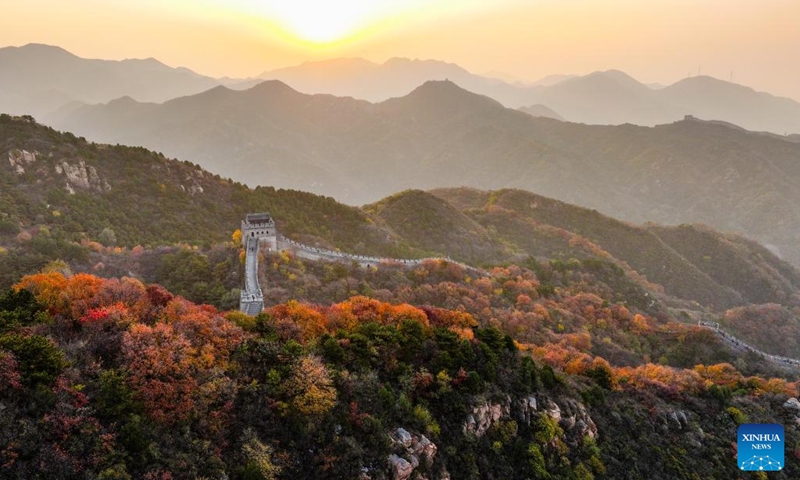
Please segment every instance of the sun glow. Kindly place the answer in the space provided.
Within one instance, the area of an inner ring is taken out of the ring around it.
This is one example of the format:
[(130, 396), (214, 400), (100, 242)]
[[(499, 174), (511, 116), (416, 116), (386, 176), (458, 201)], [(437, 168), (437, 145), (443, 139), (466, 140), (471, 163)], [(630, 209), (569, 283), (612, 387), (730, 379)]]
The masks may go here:
[(356, 36), (363, 31), (369, 30), (375, 23), (385, 22), (394, 17), (398, 17), (415, 9), (437, 3), (436, 0), (266, 0), (237, 0), (246, 10), (256, 13), (287, 33), (303, 41), (321, 45), (333, 43)]
[(316, 43), (329, 43), (352, 35), (382, 14), (380, 6), (382, 2), (371, 0), (332, 1), (328, 0), (293, 0), (277, 2), (270, 6), (271, 13), (275, 16), (277, 21), (289, 30), (304, 39)]

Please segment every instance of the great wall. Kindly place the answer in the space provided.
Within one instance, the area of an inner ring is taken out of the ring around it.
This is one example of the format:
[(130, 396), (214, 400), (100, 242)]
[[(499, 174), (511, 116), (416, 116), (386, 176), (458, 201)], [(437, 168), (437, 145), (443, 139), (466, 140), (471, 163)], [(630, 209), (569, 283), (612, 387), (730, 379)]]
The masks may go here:
[(748, 351), (761, 356), (766, 359), (775, 363), (783, 365), (800, 367), (800, 360), (769, 354), (758, 349), (748, 344), (740, 339), (720, 328), (719, 323), (715, 322), (701, 321), (698, 322), (698, 326), (708, 328), (712, 330), (734, 349)]
[(248, 214), (241, 224), (242, 244), (246, 251), (245, 268), (245, 286), (240, 295), (240, 311), (254, 316), (263, 310), (264, 304), (263, 294), (258, 279), (258, 254), (261, 242), (266, 243), (268, 251), (278, 251), (287, 250), (292, 252), (298, 257), (313, 260), (357, 262), (361, 267), (375, 267), (379, 265), (396, 265), (415, 266), (427, 261), (445, 261), (459, 266), (467, 270), (477, 273), (485, 273), (483, 270), (455, 261), (447, 257), (429, 257), (418, 259), (400, 259), (359, 255), (318, 248), (299, 243), (278, 234), (274, 221), (268, 213)]
[[(311, 260), (340, 261), (356, 262), (363, 267), (374, 267), (380, 265), (402, 265), (413, 266), (428, 261), (446, 261), (460, 266), (465, 269), (478, 273), (486, 273), (486, 271), (452, 260), (448, 257), (431, 257), (419, 259), (400, 259), (357, 255), (312, 247), (293, 241), (278, 234), (272, 217), (267, 213), (248, 214), (241, 224), (242, 244), (246, 251), (245, 268), (245, 287), (240, 294), (240, 310), (249, 315), (256, 315), (264, 309), (264, 299), (258, 278), (258, 257), (260, 242), (266, 243), (269, 251), (289, 250), (299, 257)], [(731, 334), (721, 329), (719, 323), (700, 320), (698, 326), (711, 329), (734, 349), (752, 352), (776, 364), (800, 368), (800, 360), (768, 354), (750, 345)]]

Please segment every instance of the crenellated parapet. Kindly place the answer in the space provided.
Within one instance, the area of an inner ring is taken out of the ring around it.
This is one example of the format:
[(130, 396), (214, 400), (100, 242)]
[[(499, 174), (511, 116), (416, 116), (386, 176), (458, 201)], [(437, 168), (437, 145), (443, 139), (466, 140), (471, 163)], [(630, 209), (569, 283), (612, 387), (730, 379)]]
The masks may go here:
[(403, 259), (384, 257), (367, 256), (324, 249), (310, 246), (299, 243), (279, 235), (278, 240), (278, 246), (280, 250), (291, 250), (300, 257), (312, 260), (337, 261), (353, 261), (359, 264), (363, 267), (383, 265), (398, 265), (415, 266), (430, 261), (443, 261), (457, 265), (465, 269), (478, 273), (485, 273), (483, 270), (455, 261), (447, 257), (429, 257), (417, 259)]
[(241, 223), (242, 244), (245, 249), (245, 285), (240, 294), (240, 310), (250, 315), (256, 315), (262, 311), (264, 306), (263, 294), (258, 279), (258, 258), (261, 242), (266, 243), (269, 250), (273, 251), (277, 250), (277, 233), (274, 220), (268, 213), (256, 213), (247, 215)]
[(269, 249), (273, 251), (277, 249), (277, 232), (274, 220), (269, 213), (255, 213), (247, 214), (245, 219), (241, 222), (242, 246), (246, 247), (249, 239), (263, 239), (267, 244)]
[(268, 212), (247, 214), (245, 219), (241, 223), (242, 245), (245, 249), (245, 284), (240, 296), (240, 310), (251, 315), (255, 315), (261, 312), (264, 306), (264, 300), (258, 277), (258, 256), (261, 245), (265, 243), (269, 251), (290, 250), (301, 257), (312, 260), (337, 261), (354, 261), (364, 267), (375, 267), (381, 264), (416, 266), (428, 261), (444, 261), (458, 265), (465, 269), (479, 273), (486, 273), (481, 270), (459, 262), (455, 262), (448, 257), (434, 257), (418, 259), (402, 259), (367, 256), (322, 249), (302, 244), (278, 235), (274, 220)]
[(717, 322), (702, 321), (698, 321), (698, 326), (708, 328), (716, 332), (722, 339), (735, 348), (748, 351), (758, 355), (766, 359), (779, 364), (800, 367), (800, 360), (769, 354), (758, 349), (748, 344), (735, 336), (720, 328), (720, 324)]

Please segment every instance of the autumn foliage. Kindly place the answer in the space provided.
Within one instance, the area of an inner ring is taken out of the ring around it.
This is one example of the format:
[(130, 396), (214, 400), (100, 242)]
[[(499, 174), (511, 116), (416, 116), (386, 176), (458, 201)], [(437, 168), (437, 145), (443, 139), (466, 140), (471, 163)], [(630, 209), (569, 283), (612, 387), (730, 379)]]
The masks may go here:
[[(71, 478), (358, 478), (366, 464), (380, 469), (389, 454), (386, 432), (401, 425), (436, 440), (452, 474), (465, 479), (478, 468), (491, 469), (495, 479), (546, 472), (553, 478), (572, 478), (572, 464), (583, 473), (606, 471), (593, 440), (569, 439), (565, 427), (537, 412), (527, 424), (517, 412), (493, 424), (482, 439), (465, 433), (464, 423), (476, 406), (556, 398), (549, 388), (596, 407), (611, 399), (637, 398), (652, 412), (656, 401), (693, 402), (697, 399), (797, 395), (797, 385), (785, 380), (743, 376), (731, 363), (699, 364), (688, 370), (636, 359), (627, 366), (616, 366), (597, 352), (615, 352), (622, 343), (651, 353), (649, 339), (669, 335), (682, 340), (695, 334), (688, 326), (673, 332), (668, 324), (586, 291), (539, 294), (540, 283), (518, 267), (496, 268), (492, 276), (453, 282), (464, 271), (435, 263), (409, 274), (442, 281), (400, 291), (409, 301), (387, 302), (361, 294), (327, 305), (290, 301), (272, 306), (256, 317), (195, 304), (156, 285), (145, 285), (133, 278), (105, 279), (85, 274), (45, 273), (24, 277), (2, 301), (11, 311), (0, 312), (0, 399), (7, 408), (1, 411), (0, 476)], [(432, 301), (413, 306), (420, 295)]]

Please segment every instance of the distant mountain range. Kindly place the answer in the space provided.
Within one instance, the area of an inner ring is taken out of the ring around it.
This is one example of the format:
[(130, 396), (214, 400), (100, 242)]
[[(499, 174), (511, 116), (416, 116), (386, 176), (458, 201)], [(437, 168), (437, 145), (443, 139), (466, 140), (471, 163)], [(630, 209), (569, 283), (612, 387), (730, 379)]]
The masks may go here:
[(800, 133), (800, 102), (759, 92), (747, 87), (705, 76), (687, 78), (669, 86), (655, 84), (648, 86), (617, 70), (597, 72), (582, 76), (554, 75), (533, 83), (509, 82), (473, 74), (457, 65), (433, 60), (414, 60), (395, 58), (380, 64), (361, 59), (339, 59), (305, 63), (301, 65), (264, 72), (260, 78), (281, 81), (304, 93), (323, 93), (369, 100), (375, 102), (406, 95), (419, 85), (430, 80), (449, 80), (472, 92), (488, 96), (511, 108), (529, 107), (538, 104), (552, 109), (567, 121), (592, 124), (615, 125), (626, 123), (647, 126), (673, 122), (689, 114), (703, 119), (727, 121), (753, 131), (769, 131), (777, 134)]
[(196, 94), (220, 85), (239, 90), (251, 88), (263, 80), (279, 80), (304, 93), (323, 93), (377, 102), (406, 95), (424, 82), (432, 80), (449, 80), (472, 92), (488, 96), (511, 108), (522, 108), (549, 109), (558, 115), (544, 115), (572, 122), (615, 125), (626, 123), (649, 126), (677, 121), (686, 115), (732, 123), (752, 131), (766, 131), (778, 134), (800, 134), (800, 102), (757, 92), (750, 88), (708, 77), (688, 78), (669, 86), (641, 83), (623, 72), (612, 70), (584, 75), (551, 75), (534, 82), (507, 81), (489, 76), (476, 75), (455, 64), (432, 60), (393, 58), (381, 64), (358, 58), (332, 59), (268, 71), (255, 79), (215, 78), (200, 75), (185, 68), (172, 68), (153, 59), (115, 61), (82, 59), (58, 47), (34, 44), (0, 49), (0, 112), (32, 115), (41, 119), (61, 108), (61, 114), (82, 104), (104, 103), (126, 96), (141, 102), (162, 102), (182, 96)]
[(535, 117), (506, 108), (492, 99), (468, 92), (451, 82), (428, 82), (406, 96), (375, 104), (350, 98), (302, 94), (278, 81), (269, 81), (242, 92), (221, 87), (161, 104), (145, 104), (125, 99), (98, 106), (84, 106), (53, 122), (56, 126), (97, 141), (142, 146), (196, 162), (212, 171), (252, 185), (268, 185), (305, 190), (334, 197), (349, 204), (364, 204), (404, 189), (467, 186), (485, 189), (521, 188), (600, 211), (629, 221), (673, 224), (703, 222), (720, 229), (742, 233), (765, 244), (784, 257), (800, 265), (800, 144), (776, 135), (755, 133), (721, 122), (707, 122), (691, 119), (655, 127), (582, 125)]
[(186, 68), (172, 68), (152, 58), (117, 61), (86, 59), (78, 57), (58, 47), (36, 44), (29, 44), (22, 47), (10, 47), (0, 48), (0, 112), (42, 116), (71, 102), (94, 103), (106, 102), (127, 95), (144, 102), (162, 102), (176, 97), (199, 93), (220, 84), (217, 80), (196, 73)]

